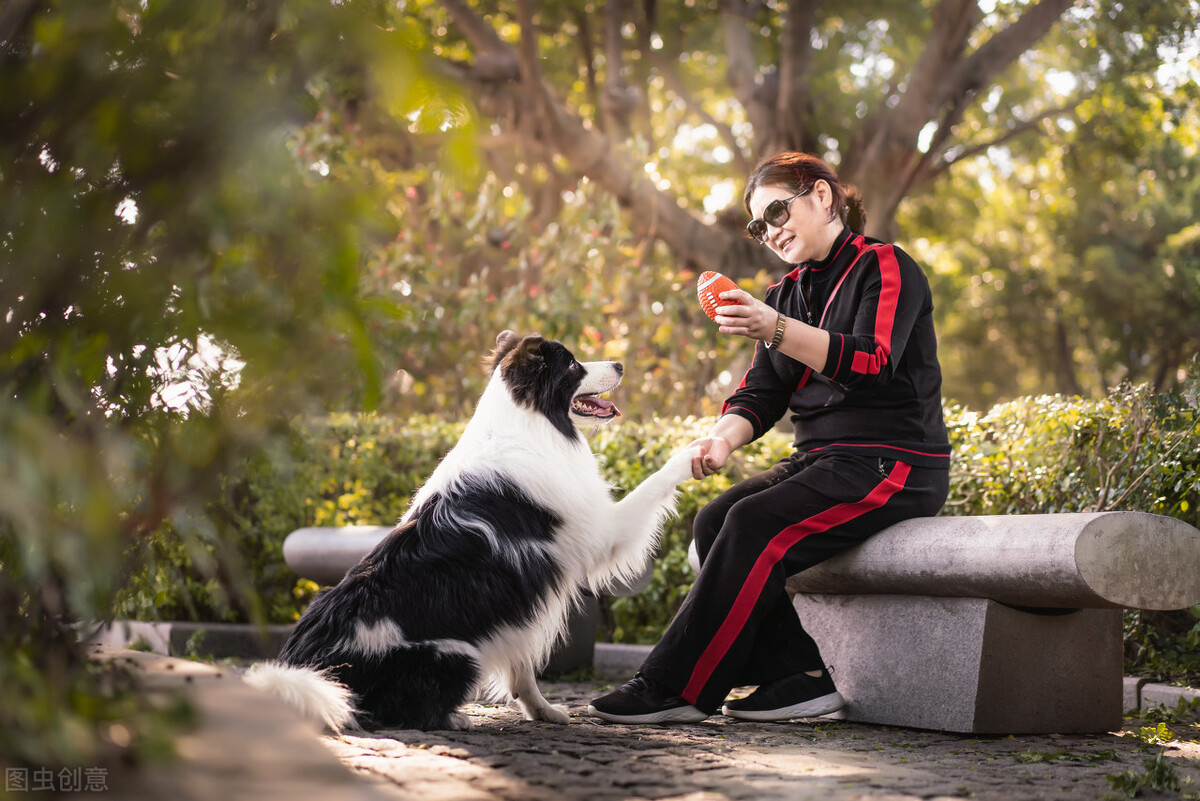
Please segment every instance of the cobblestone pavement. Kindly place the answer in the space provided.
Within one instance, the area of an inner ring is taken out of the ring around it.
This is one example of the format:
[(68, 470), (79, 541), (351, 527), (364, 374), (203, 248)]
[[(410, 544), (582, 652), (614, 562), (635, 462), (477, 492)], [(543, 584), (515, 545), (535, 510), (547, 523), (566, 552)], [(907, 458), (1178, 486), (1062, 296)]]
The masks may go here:
[(455, 732), (386, 731), (366, 736), (324, 737), (323, 742), (347, 767), (369, 779), (382, 796), (415, 801), (457, 801), (671, 799), (675, 801), (715, 801), (719, 799), (826, 801), (969, 798), (999, 801), (1058, 799), (1080, 801), (1124, 797), (1105, 776), (1126, 773), (1147, 777), (1146, 762), (1163, 752), (1181, 789), (1165, 793), (1145, 792), (1143, 798), (1200, 798), (1200, 729), (1194, 724), (1172, 724), (1172, 740), (1164, 745), (1148, 745), (1138, 738), (1140, 724), (1132, 724), (1129, 731), (1099, 735), (987, 737), (874, 726), (829, 720), (766, 724), (733, 721), (718, 715), (696, 725), (636, 726), (605, 724), (585, 714), (588, 701), (610, 688), (610, 684), (542, 682), (543, 692), (550, 701), (566, 705), (573, 715), (570, 726), (524, 721), (516, 708), (476, 705), (464, 709), (476, 725), (471, 730)]

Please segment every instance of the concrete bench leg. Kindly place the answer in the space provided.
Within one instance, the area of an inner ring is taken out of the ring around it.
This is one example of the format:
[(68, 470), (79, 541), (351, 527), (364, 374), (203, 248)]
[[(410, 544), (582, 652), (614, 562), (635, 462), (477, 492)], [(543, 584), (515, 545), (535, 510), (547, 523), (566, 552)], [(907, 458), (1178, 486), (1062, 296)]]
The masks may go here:
[(545, 678), (553, 678), (581, 670), (589, 670), (593, 667), (596, 637), (599, 625), (599, 600), (588, 593), (582, 597), (579, 606), (571, 611), (568, 619), (567, 630), (551, 654), (549, 660), (539, 675)]
[(1061, 613), (1022, 611), (987, 599), (892, 595), (836, 595), (796, 594), (794, 602), (802, 621), (819, 645), (847, 704), (843, 717), (854, 721), (969, 733), (1096, 733), (1119, 729), (1122, 719), (1122, 613), (1116, 609), (1084, 609)]

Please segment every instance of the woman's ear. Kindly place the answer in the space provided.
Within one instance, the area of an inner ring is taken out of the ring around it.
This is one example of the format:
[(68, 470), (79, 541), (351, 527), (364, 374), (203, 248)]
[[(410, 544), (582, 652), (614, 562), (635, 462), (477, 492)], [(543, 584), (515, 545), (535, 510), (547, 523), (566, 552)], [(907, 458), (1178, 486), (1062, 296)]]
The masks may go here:
[(833, 190), (825, 179), (818, 179), (813, 186), (812, 194), (821, 208), (826, 209), (831, 209), (833, 202)]

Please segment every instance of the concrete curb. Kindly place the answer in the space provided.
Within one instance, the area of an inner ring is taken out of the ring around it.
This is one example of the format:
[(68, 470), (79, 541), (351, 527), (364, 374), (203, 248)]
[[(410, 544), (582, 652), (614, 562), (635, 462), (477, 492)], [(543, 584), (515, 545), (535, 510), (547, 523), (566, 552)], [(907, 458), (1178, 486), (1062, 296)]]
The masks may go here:
[(158, 654), (180, 657), (187, 656), (219, 658), (270, 659), (278, 655), (292, 629), (290, 625), (257, 626), (246, 624), (128, 621), (116, 621), (99, 626), (86, 638), (87, 642), (114, 648), (133, 648)]
[[(192, 655), (214, 658), (270, 659), (277, 655), (291, 630), (289, 625), (258, 626), (242, 624), (169, 622), (118, 621), (99, 628), (87, 642), (119, 649), (137, 645), (155, 654), (171, 656)], [(1180, 701), (1200, 698), (1200, 690), (1155, 683), (1139, 677), (1124, 677), (1123, 708), (1125, 715), (1137, 710), (1147, 711), (1156, 707), (1174, 708)], [(592, 658), (593, 673), (599, 678), (620, 683), (633, 676), (653, 646), (604, 643), (595, 643)]]

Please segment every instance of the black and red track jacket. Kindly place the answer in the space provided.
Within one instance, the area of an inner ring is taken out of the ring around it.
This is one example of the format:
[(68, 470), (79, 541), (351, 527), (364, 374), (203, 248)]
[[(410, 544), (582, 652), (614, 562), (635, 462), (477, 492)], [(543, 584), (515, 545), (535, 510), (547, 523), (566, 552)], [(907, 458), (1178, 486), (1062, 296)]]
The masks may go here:
[(926, 467), (948, 467), (950, 451), (941, 403), (941, 375), (932, 316), (932, 300), (928, 281), (918, 264), (898, 247), (858, 235), (845, 228), (824, 261), (803, 263), (767, 290), (764, 302), (791, 318), (809, 322), (830, 332), (829, 352), (823, 370), (817, 371), (758, 342), (751, 365), (738, 389), (725, 402), (722, 413), (740, 415), (752, 424), (756, 440), (789, 410), (795, 431), (795, 447), (799, 453), (838, 448)]

